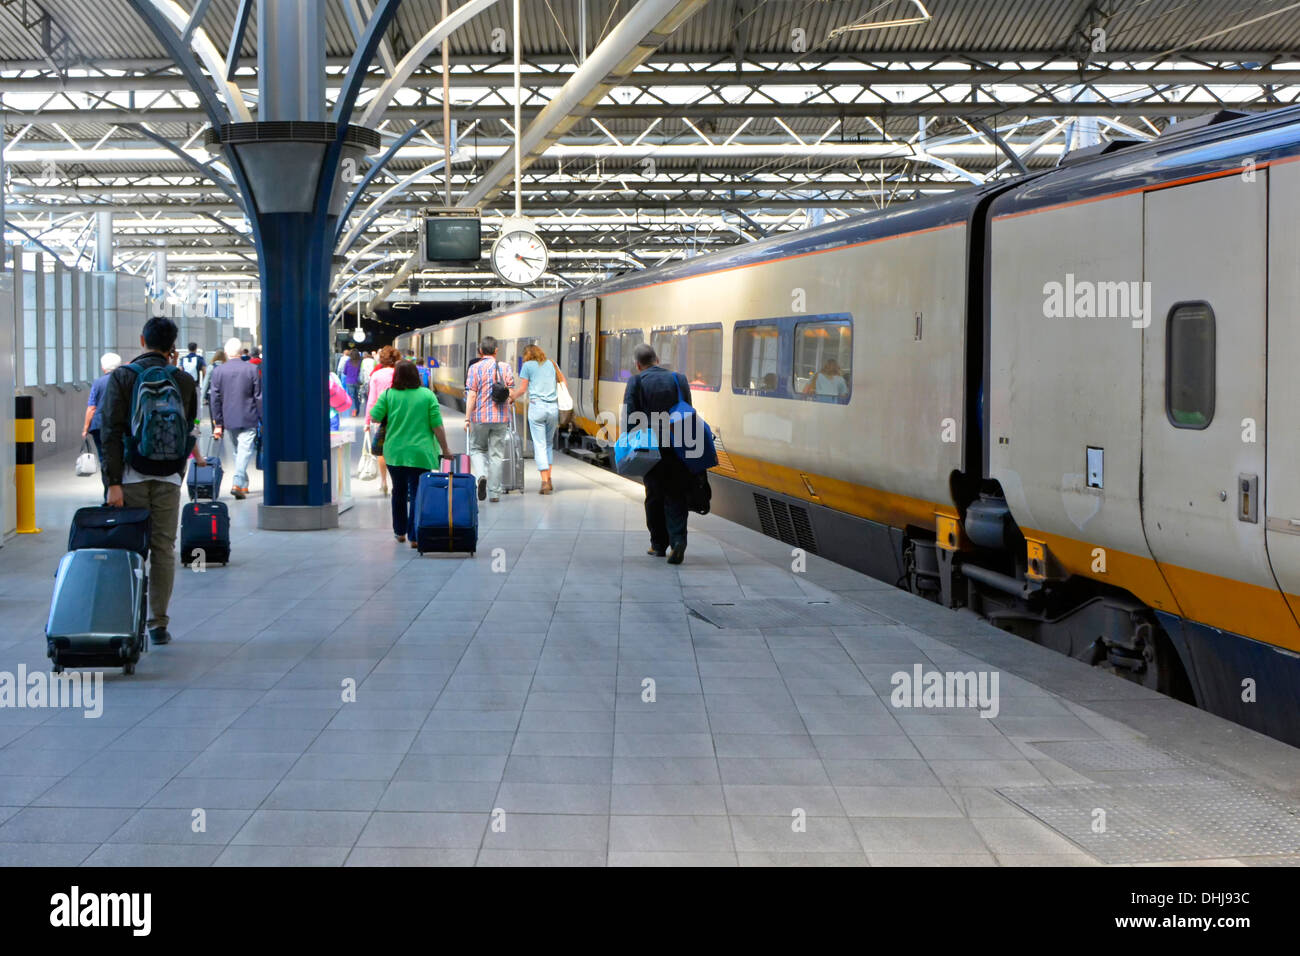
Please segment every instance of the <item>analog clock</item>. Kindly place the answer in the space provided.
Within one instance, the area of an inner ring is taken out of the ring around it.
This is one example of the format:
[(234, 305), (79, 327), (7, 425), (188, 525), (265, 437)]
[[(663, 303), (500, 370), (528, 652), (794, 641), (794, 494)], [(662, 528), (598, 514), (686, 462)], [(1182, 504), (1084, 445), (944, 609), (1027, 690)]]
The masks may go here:
[(539, 236), (529, 230), (518, 229), (501, 233), (492, 247), (491, 262), (493, 269), (502, 280), (515, 286), (525, 286), (533, 284), (545, 273), (548, 263), (548, 255), (546, 247)]

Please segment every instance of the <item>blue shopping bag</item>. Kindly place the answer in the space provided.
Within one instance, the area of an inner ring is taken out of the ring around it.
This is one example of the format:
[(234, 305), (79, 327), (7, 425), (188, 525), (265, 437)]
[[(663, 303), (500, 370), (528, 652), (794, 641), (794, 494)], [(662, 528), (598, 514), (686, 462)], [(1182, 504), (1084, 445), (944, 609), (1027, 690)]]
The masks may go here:
[(661, 461), (661, 454), (656, 437), (650, 429), (643, 428), (620, 435), (614, 446), (614, 455), (615, 467), (619, 474), (629, 477), (642, 477)]
[(670, 447), (692, 474), (701, 475), (718, 464), (715, 441), (710, 427), (691, 405), (686, 402), (681, 387), (680, 376), (677, 381), (679, 401), (669, 412)]

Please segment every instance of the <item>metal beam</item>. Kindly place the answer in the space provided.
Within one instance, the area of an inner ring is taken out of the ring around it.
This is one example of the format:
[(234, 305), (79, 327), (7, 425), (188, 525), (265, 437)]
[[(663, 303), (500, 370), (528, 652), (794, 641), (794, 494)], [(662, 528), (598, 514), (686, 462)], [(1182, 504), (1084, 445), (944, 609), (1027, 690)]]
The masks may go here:
[(347, 70), (340, 92), (335, 104), (334, 121), (341, 125), (349, 122), (369, 65), (377, 49), (384, 40), (384, 36), (400, 5), (401, 0), (379, 0), (375, 12), (368, 22)]
[(253, 6), (254, 0), (239, 0), (239, 4), (234, 21), (226, 58), (224, 75), (228, 82), (234, 82), (236, 72), (238, 68), (243, 44)]
[[(247, 121), (251, 118), (239, 88), (225, 78), (224, 64), (204, 32), (200, 30), (196, 33), (193, 52), (187, 43), (183, 42), (179, 31), (183, 31), (188, 22), (188, 14), (173, 0), (128, 0), (174, 60), (192, 91), (198, 95), (208, 120), (215, 128), (232, 118), (238, 121)], [(221, 79), (222, 95), (226, 105), (224, 110), (200, 68), (194, 51), (206, 66), (210, 75)]]
[(219, 173), (208, 163), (201, 163), (172, 142), (139, 124), (133, 124), (133, 129), (169, 151), (201, 175), (208, 179), (243, 210), (243, 201), (230, 182), (221, 178)]
[[(615, 86), (678, 28), (704, 5), (707, 0), (641, 0), (591, 53), (554, 98), (525, 129), (521, 138), (521, 164), (526, 167), (582, 118)], [(499, 159), (461, 202), (461, 206), (476, 206), (493, 197), (508, 180), (516, 159), (512, 148)], [(659, 114), (666, 112), (660, 104)], [(678, 115), (670, 108), (669, 115)]]
[(370, 183), (387, 165), (402, 147), (432, 122), (426, 120), (414, 126), (405, 132), (393, 142), (385, 153), (372, 163), (371, 167), (357, 184), (353, 192), (346, 202), (339, 216), (334, 238), (336, 242), (341, 235), (350, 216)]
[(481, 12), (494, 4), (497, 0), (467, 0), (468, 1), (445, 19), (440, 22), (414, 45), (397, 65), (395, 70), (366, 105), (358, 125), (366, 127), (376, 126), (398, 90), (402, 89), (407, 79), (434, 49), (440, 45), (443, 39)]

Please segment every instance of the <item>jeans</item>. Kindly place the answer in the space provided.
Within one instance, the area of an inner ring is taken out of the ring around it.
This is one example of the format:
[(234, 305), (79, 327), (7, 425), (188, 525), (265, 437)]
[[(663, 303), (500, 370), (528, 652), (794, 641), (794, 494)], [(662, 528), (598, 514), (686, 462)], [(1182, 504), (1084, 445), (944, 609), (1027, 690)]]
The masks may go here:
[(168, 609), (174, 582), (177, 560), (175, 544), (181, 505), (181, 486), (165, 481), (147, 480), (123, 485), (123, 505), (129, 508), (147, 508), (150, 512), (151, 531), (148, 567), (148, 602), (149, 606), (148, 627), (166, 627), (169, 622)]
[(556, 404), (544, 402), (530, 402), (528, 408), (528, 424), (534, 450), (534, 461), (540, 472), (551, 467), (551, 454), (558, 425), (559, 412)]
[(691, 476), (685, 465), (670, 451), (665, 450), (660, 462), (644, 476), (646, 520), (651, 539), (651, 546), (656, 550), (666, 550), (670, 547), (685, 547), (687, 538), (688, 498)]
[(359, 415), (361, 410), (361, 401), (360, 394), (361, 384), (359, 382), (345, 386), (345, 390), (353, 402), (351, 413), (354, 417)]
[(249, 484), (248, 473), (248, 468), (254, 452), (254, 445), (256, 434), (256, 427), (248, 428), (231, 428), (225, 430), (225, 435), (230, 438), (234, 449), (234, 473), (231, 481), (235, 487), (247, 488)]
[(410, 541), (416, 541), (416, 525), (415, 504), (420, 476), (424, 473), (424, 469), (416, 467), (386, 465), (391, 482), (391, 502), (393, 530), (395, 536), (404, 536)]
[(502, 493), (502, 474), (505, 451), (505, 440), (509, 425), (505, 423), (484, 423), (476, 422), (471, 424), (468, 440), (468, 450), (470, 454), (472, 471), (476, 480), (484, 477), (488, 478), (488, 492), (491, 497), (500, 497)]

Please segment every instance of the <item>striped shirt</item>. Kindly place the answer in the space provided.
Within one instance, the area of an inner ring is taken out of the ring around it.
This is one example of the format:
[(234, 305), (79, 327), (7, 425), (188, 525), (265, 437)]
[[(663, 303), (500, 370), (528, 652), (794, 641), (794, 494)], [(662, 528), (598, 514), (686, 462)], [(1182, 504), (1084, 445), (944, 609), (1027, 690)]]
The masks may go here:
[(515, 384), (514, 374), (509, 365), (486, 358), (474, 363), (467, 372), (466, 392), (472, 391), (476, 393), (475, 407), (469, 417), (470, 422), (487, 423), (508, 423), (510, 419), (510, 403), (496, 404), (491, 401), (491, 393), (496, 377), (494, 367), (500, 370), (500, 382), (509, 388), (513, 388)]

